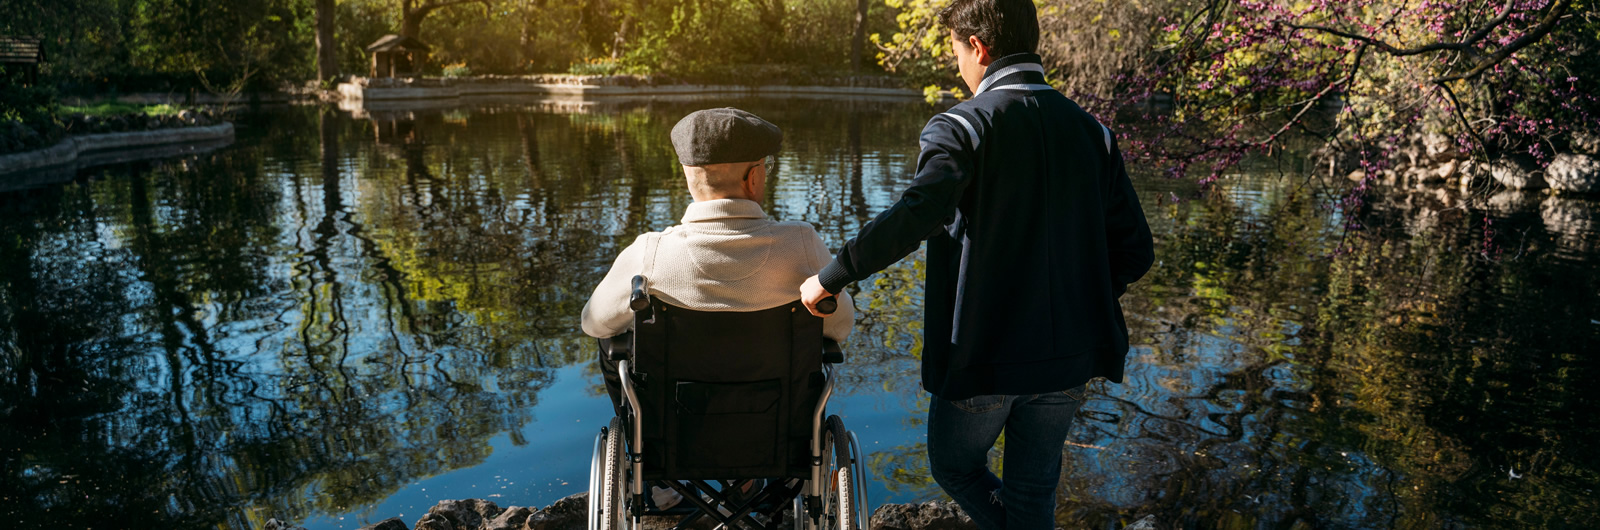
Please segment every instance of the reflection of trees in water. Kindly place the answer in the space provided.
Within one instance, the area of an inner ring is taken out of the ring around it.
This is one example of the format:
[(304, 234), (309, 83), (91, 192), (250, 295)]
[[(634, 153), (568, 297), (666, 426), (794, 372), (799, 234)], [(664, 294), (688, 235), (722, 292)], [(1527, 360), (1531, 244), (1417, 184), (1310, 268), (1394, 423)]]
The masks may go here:
[[(459, 331), (465, 319), (450, 306), (411, 297), (411, 283), (347, 203), (349, 175), (339, 169), (341, 128), (323, 120), (321, 167), (271, 179), (258, 151), (291, 138), (268, 138), (260, 149), (236, 149), (205, 159), (170, 164), (148, 172), (13, 198), (6, 213), (3, 290), (4, 381), (0, 385), (5, 474), (0, 498), (10, 524), (32, 527), (115, 524), (119, 526), (258, 526), (264, 515), (296, 517), (376, 501), (414, 479), (483, 461), (491, 435), (519, 428), (551, 374), (523, 354), (490, 350), (481, 339)], [(433, 345), (428, 332), (445, 338)]]
[[(619, 250), (641, 232), (675, 224), (687, 202), (667, 131), (695, 105), (664, 105), (593, 114), (557, 115), (491, 108), (463, 116), (393, 116), (394, 142), (376, 141), (372, 124), (307, 109), (275, 113), (269, 122), (241, 129), (241, 145), (203, 159), (110, 171), (106, 179), (0, 198), (0, 473), (0, 512), (22, 527), (124, 525), (246, 526), (262, 517), (344, 512), (375, 501), (419, 478), (482, 462), (496, 433), (519, 431), (555, 367), (590, 360), (593, 346), (577, 332), (580, 308)], [(1443, 521), (1482, 526), (1554, 525), (1596, 510), (1579, 488), (1598, 482), (1584, 383), (1595, 375), (1584, 345), (1596, 344), (1594, 253), (1540, 214), (1495, 215), (1496, 242), (1522, 252), (1481, 259), (1482, 211), (1435, 214), (1426, 200), (1373, 201), (1340, 259), (1327, 259), (1338, 224), (1289, 186), (1247, 181), (1206, 199), (1175, 204), (1155, 200), (1180, 184), (1141, 182), (1158, 239), (1159, 265), (1126, 299), (1136, 348), (1127, 385), (1098, 387), (1068, 450), (1064, 518), (1090, 524), (1147, 513), (1197, 526), (1306, 522), (1314, 526), (1382, 527)], [(785, 127), (787, 136), (769, 210), (779, 219), (810, 219), (834, 246), (895, 199), (915, 161), (913, 139), (926, 114), (861, 105), (852, 112), (817, 112), (813, 106), (741, 104)], [(860, 316), (840, 392), (891, 392), (910, 413), (907, 428), (918, 429), (927, 400), (918, 383), (923, 262), (915, 257), (854, 286)], [(899, 495), (933, 496), (920, 445), (873, 452), (870, 465)], [(1557, 220), (1578, 216), (1562, 201)]]
[[(1449, 213), (1420, 201), (1381, 202), (1363, 215), (1368, 230), (1343, 239), (1351, 253), (1330, 259), (1341, 233), (1314, 201), (1288, 194), (1259, 193), (1257, 182), (1195, 201), (1161, 205), (1145, 194), (1158, 237), (1158, 267), (1125, 298), (1135, 345), (1126, 384), (1096, 386), (1067, 447), (1061, 517), (1075, 525), (1102, 526), (1152, 513), (1180, 525), (1286, 525), (1299, 521), (1317, 527), (1386, 527), (1426, 525), (1446, 521), (1474, 526), (1560, 526), (1582, 520), (1597, 507), (1585, 488), (1598, 482), (1593, 418), (1576, 418), (1594, 362), (1577, 356), (1575, 348), (1596, 343), (1594, 277), (1565, 255), (1533, 252), (1519, 262), (1485, 260), (1469, 250), (1482, 243), (1482, 212)], [(871, 467), (895, 491), (918, 497), (939, 495), (928, 479), (921, 443), (873, 453)], [(1500, 237), (1514, 243), (1539, 226), (1506, 225)], [(1428, 217), (1429, 230), (1411, 237), (1419, 217)]]

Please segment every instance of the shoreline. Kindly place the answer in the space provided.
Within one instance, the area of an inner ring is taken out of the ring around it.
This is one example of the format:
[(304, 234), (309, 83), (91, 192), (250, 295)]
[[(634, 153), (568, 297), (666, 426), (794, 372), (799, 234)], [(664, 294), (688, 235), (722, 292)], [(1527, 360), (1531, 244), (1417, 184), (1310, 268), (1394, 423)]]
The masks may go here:
[[(486, 76), (463, 78), (354, 78), (322, 96), (323, 101), (336, 100), (341, 109), (357, 112), (370, 111), (405, 110), (459, 106), (475, 101), (563, 101), (570, 105), (636, 100), (665, 101), (686, 101), (734, 97), (763, 97), (842, 98), (888, 101), (918, 101), (927, 99), (922, 91), (903, 87), (884, 79), (841, 78), (808, 85), (762, 84), (710, 84), (682, 83), (656, 77), (626, 76), (531, 75), (527, 76)], [(940, 92), (941, 102), (952, 102), (956, 99), (948, 91)]]
[[(512, 506), (502, 508), (492, 501), (481, 499), (443, 500), (432, 507), (411, 525), (398, 516), (366, 523), (360, 530), (587, 530), (588, 492), (582, 492), (562, 498), (543, 508)], [(868, 527), (877, 530), (977, 530), (977, 525), (953, 501), (929, 501), (920, 503), (886, 504), (876, 507), (869, 515)], [(640, 521), (639, 530), (670, 530), (680, 519), (674, 516), (648, 516)], [(1147, 515), (1124, 525), (1121, 530), (1155, 530), (1159, 525), (1155, 515)], [(305, 530), (301, 527), (273, 518), (264, 523), (264, 530)], [(711, 518), (703, 518), (688, 527), (694, 530), (713, 530)], [(779, 525), (780, 529), (792, 527), (788, 520), (790, 511), (786, 510), (778, 515), (784, 519)]]
[(572, 97), (639, 96), (804, 96), (924, 98), (924, 93), (912, 89), (810, 85), (701, 85), (697, 84), (645, 85), (559, 84), (528, 82), (508, 82), (504, 83), (468, 83), (440, 86), (365, 86), (353, 83), (341, 83), (337, 90), (343, 101), (352, 102), (445, 99), (455, 99), (477, 96), (511, 96), (515, 95)]
[(67, 169), (69, 174), (85, 167), (180, 155), (230, 145), (235, 133), (233, 124), (225, 121), (219, 125), (105, 133), (71, 136), (49, 147), (24, 152), (0, 155), (0, 191), (26, 188), (55, 181), (59, 170)]

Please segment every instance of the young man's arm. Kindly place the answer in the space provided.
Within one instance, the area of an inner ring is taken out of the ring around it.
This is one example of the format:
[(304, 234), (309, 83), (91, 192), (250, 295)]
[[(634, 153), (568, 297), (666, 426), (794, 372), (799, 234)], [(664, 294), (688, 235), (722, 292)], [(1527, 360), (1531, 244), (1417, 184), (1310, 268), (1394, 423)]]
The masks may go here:
[(633, 276), (643, 273), (644, 267), (643, 258), (644, 251), (642, 242), (647, 235), (639, 238), (621, 252), (582, 310), (581, 328), (587, 335), (598, 338), (609, 338), (625, 332), (631, 327), (633, 315), (628, 303), (632, 288), (631, 283)]
[[(931, 120), (923, 130), (920, 139), (921, 148), (916, 179), (898, 201), (862, 228), (859, 234), (843, 246), (836, 258), (814, 278), (829, 293), (837, 294), (847, 285), (885, 268), (914, 251), (921, 242), (943, 227), (953, 216), (965, 190), (972, 180), (974, 165), (971, 152), (967, 147), (972, 141), (964, 127), (955, 123), (945, 114)], [(816, 293), (807, 293), (804, 285), (802, 291), (803, 299), (812, 298)], [(808, 307), (814, 306), (814, 300), (807, 300)]]
[(1106, 221), (1108, 254), (1113, 281), (1114, 293), (1120, 297), (1126, 290), (1126, 286), (1140, 279), (1153, 264), (1153, 238), (1135, 191), (1127, 174), (1120, 149), (1113, 140), (1111, 187), (1106, 206)]

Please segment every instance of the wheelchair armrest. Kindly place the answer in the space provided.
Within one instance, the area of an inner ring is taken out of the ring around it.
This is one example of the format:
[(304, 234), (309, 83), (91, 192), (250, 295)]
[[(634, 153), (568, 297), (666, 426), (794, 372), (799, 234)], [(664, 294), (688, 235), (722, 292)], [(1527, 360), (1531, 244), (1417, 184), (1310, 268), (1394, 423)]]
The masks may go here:
[(631, 330), (605, 340), (606, 342), (607, 358), (612, 361), (619, 361), (630, 360), (633, 347), (633, 333)]
[(841, 346), (835, 340), (825, 337), (823, 340), (823, 354), (822, 361), (827, 364), (839, 364), (844, 362), (844, 357)]

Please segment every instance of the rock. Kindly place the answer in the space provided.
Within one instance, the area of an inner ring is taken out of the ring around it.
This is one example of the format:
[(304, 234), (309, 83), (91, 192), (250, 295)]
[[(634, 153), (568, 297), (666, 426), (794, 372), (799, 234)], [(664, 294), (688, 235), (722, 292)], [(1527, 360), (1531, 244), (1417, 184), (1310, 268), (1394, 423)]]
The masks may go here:
[(1486, 179), (1490, 179), (1488, 165), (1480, 161), (1471, 159), (1467, 159), (1459, 163), (1458, 174), (1458, 181), (1461, 190), (1466, 191), (1473, 187), (1482, 185)]
[(1463, 158), (1463, 154), (1453, 138), (1439, 133), (1430, 133), (1422, 136), (1422, 145), (1427, 159), (1437, 162), (1455, 160)]
[(457, 527), (450, 521), (444, 517), (438, 514), (428, 513), (418, 520), (414, 527), (414, 530), (457, 530)]
[(530, 530), (576, 530), (586, 528), (587, 524), (588, 508), (587, 492), (572, 495), (556, 501), (549, 506), (530, 515), (525, 521), (525, 529)]
[(1443, 179), (1439, 178), (1435, 168), (1418, 166), (1409, 169), (1406, 173), (1408, 181), (1414, 186), (1419, 187), (1426, 185), (1441, 183)]
[(1367, 172), (1364, 170), (1358, 169), (1353, 171), (1347, 175), (1347, 179), (1353, 182), (1361, 182), (1367, 178)]
[(1596, 156), (1600, 156), (1600, 134), (1586, 131), (1576, 131), (1571, 134), (1570, 141), (1570, 145), (1573, 150), (1579, 153)]
[(1543, 189), (1548, 187), (1543, 172), (1531, 156), (1523, 155), (1513, 155), (1499, 158), (1491, 163), (1490, 170), (1491, 175), (1496, 181), (1509, 188), (1516, 189)]
[(270, 518), (263, 527), (264, 530), (305, 530), (304, 528), (280, 521), (275, 518)]
[(1147, 515), (1124, 528), (1124, 530), (1157, 530), (1157, 520), (1155, 515)]
[(483, 530), (522, 530), (526, 521), (535, 511), (527, 507), (511, 506), (491, 520), (484, 523)]
[(1458, 174), (1461, 163), (1460, 160), (1450, 159), (1434, 169), (1434, 178), (1440, 181), (1449, 181), (1455, 178)]
[(919, 504), (885, 504), (874, 511), (870, 520), (869, 527), (878, 530), (968, 530), (977, 528), (976, 524), (953, 502), (936, 501)]
[(1560, 153), (1555, 156), (1544, 172), (1545, 179), (1550, 188), (1569, 192), (1592, 193), (1600, 192), (1600, 158), (1586, 154), (1568, 153)]
[(464, 500), (449, 500), (441, 501), (433, 507), (416, 523), (415, 530), (479, 530), (487, 520), (492, 520), (503, 511), (492, 502), (480, 499), (468, 499)]
[(360, 530), (409, 530), (400, 518), (396, 517), (378, 522), (361, 528)]

